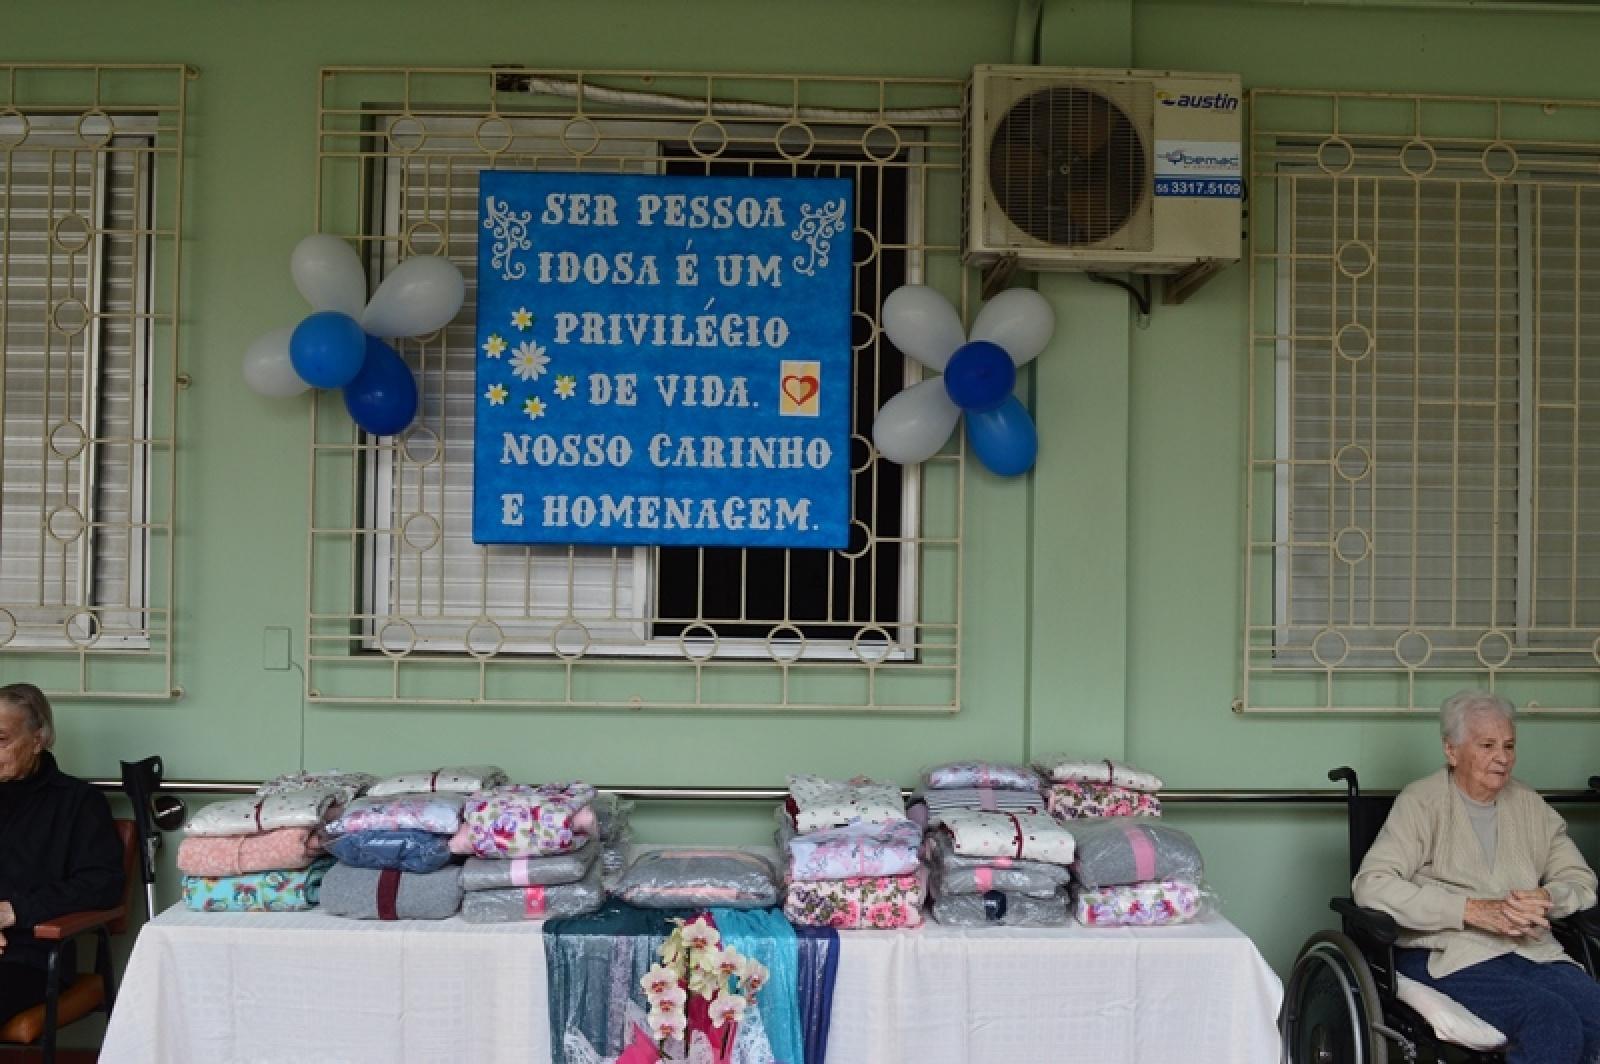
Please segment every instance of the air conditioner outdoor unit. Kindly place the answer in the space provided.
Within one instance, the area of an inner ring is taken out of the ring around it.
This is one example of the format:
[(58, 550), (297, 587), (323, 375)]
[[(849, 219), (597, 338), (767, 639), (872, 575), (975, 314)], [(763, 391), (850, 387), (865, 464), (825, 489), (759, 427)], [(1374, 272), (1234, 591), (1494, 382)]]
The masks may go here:
[(1187, 274), (1206, 274), (1240, 257), (1242, 176), (1240, 80), (1237, 75), (980, 65), (974, 68), (967, 99), (964, 255), (967, 262), (984, 265), (1008, 259), (1027, 269)]

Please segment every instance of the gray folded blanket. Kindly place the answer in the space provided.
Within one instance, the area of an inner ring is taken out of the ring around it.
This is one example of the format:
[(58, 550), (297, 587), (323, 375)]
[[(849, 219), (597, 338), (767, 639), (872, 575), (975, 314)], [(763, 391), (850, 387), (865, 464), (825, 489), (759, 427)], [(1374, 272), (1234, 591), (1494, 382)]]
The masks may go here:
[(583, 915), (598, 910), (605, 898), (599, 865), (595, 862), (581, 881), (571, 883), (468, 891), (463, 896), (461, 914), (464, 921), (476, 923), (508, 922)]
[(983, 894), (952, 894), (935, 897), (932, 907), (933, 918), (942, 925), (966, 927), (995, 926), (1064, 926), (1069, 920), (1068, 898), (1064, 892), (1058, 891), (1048, 898), (1043, 899), (999, 891), (991, 891)]
[(334, 915), (357, 919), (446, 919), (460, 911), (462, 899), (461, 866), (451, 865), (430, 873), (411, 873), (390, 869), (363, 869), (337, 863), (327, 874), (322, 885), (320, 901), (323, 910)]
[(573, 883), (584, 878), (594, 864), (601, 846), (591, 838), (580, 848), (569, 853), (540, 857), (505, 859), (475, 857), (468, 859), (462, 869), (461, 888), (467, 892)]
[(1073, 820), (1072, 830), (1077, 846), (1072, 870), (1078, 881), (1086, 887), (1093, 888), (1167, 879), (1197, 882), (1203, 878), (1203, 860), (1192, 838), (1183, 831), (1148, 817)]

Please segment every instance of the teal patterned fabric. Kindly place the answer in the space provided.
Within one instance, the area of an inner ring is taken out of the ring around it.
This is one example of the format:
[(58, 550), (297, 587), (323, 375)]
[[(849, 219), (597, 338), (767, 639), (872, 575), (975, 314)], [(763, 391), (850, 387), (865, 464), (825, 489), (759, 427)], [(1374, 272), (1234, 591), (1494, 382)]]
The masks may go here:
[(287, 871), (278, 870), (231, 877), (185, 876), (183, 883), (183, 900), (187, 907), (196, 911), (233, 912), (303, 911), (317, 906), (320, 887), (327, 870), (334, 864), (332, 858), (322, 858), (304, 869)]

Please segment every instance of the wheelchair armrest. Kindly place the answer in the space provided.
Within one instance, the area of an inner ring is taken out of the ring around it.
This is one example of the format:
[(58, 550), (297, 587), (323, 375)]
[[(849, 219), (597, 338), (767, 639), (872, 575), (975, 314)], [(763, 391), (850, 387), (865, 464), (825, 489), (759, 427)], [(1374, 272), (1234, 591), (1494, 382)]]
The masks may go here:
[(124, 906), (118, 906), (113, 909), (72, 913), (36, 924), (33, 929), (34, 936), (37, 940), (60, 942), (82, 933), (111, 923), (121, 918), (125, 912)]
[(1330, 907), (1344, 918), (1351, 929), (1368, 937), (1378, 944), (1389, 946), (1397, 941), (1399, 929), (1394, 919), (1386, 913), (1357, 905), (1351, 898), (1336, 898), (1331, 900)]
[(1592, 939), (1600, 940), (1600, 905), (1566, 915), (1551, 922), (1557, 926), (1574, 931)]

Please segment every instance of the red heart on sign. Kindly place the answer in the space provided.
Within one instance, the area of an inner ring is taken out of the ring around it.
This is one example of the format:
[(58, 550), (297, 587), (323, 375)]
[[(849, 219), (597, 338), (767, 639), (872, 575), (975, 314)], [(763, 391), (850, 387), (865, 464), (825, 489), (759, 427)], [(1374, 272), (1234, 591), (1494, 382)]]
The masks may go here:
[(784, 393), (795, 405), (802, 406), (819, 392), (820, 382), (816, 376), (808, 375), (787, 375), (782, 378), (781, 386)]

